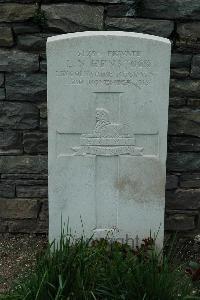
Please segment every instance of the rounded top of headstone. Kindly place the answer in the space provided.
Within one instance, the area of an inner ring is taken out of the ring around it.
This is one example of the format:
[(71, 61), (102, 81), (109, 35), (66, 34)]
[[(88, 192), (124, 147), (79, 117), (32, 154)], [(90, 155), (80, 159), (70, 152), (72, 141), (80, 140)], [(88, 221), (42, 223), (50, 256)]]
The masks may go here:
[(83, 32), (80, 32), (64, 34), (59, 35), (50, 37), (47, 39), (47, 43), (50, 43), (64, 40), (69, 39), (79, 38), (84, 37), (92, 37), (96, 36), (107, 37), (130, 37), (141, 39), (149, 40), (153, 40), (159, 42), (160, 42), (171, 45), (171, 43), (169, 39), (157, 36), (146, 34), (133, 32), (115, 31), (87, 31)]

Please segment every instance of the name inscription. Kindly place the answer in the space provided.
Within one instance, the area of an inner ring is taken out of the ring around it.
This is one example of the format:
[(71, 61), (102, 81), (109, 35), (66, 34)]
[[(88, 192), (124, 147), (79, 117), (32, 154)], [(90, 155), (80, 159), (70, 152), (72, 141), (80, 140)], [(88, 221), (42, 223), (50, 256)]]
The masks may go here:
[(65, 80), (65, 84), (70, 85), (86, 85), (95, 87), (102, 86), (133, 86), (140, 89), (151, 84), (153, 74), (152, 69), (152, 62), (150, 58), (145, 57), (142, 51), (128, 49), (126, 50), (109, 50), (104, 52), (100, 52), (93, 50), (80, 50), (76, 53), (70, 55), (70, 59), (64, 61), (63, 66), (55, 71), (55, 74), (57, 78)]

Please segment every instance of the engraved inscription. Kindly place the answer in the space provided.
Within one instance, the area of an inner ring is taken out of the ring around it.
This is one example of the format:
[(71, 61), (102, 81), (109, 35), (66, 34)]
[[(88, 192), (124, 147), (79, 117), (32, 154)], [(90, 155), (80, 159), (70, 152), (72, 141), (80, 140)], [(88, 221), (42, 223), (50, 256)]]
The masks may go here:
[(89, 134), (82, 134), (80, 138), (80, 147), (73, 147), (74, 155), (97, 155), (101, 156), (101, 155), (105, 156), (122, 155), (130, 155), (139, 156), (143, 155), (143, 147), (135, 147), (135, 138), (130, 136), (126, 133), (122, 124), (112, 123), (110, 119), (109, 111), (103, 108), (96, 108), (96, 125), (93, 133)]
[(89, 50), (79, 50), (78, 52), (71, 54), (70, 59), (66, 60), (61, 68), (57, 69), (55, 72), (56, 77), (64, 80), (65, 84), (70, 85), (85, 85), (93, 87), (110, 86), (131, 86), (140, 89), (143, 87), (151, 85), (153, 73), (152, 68), (152, 63), (151, 59), (145, 56), (142, 51), (133, 49), (117, 50), (109, 50), (102, 52), (93, 49)]

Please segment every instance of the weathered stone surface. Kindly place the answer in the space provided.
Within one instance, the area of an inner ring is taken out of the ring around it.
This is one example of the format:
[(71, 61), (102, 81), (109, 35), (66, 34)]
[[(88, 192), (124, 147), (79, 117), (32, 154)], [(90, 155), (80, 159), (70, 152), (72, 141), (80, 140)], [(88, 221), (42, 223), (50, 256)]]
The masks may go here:
[(12, 30), (10, 27), (0, 26), (0, 47), (12, 47), (14, 45), (14, 41), (13, 37)]
[(33, 186), (29, 186), (17, 185), (16, 188), (16, 193), (17, 197), (22, 198), (44, 198), (48, 197), (48, 191), (47, 186), (37, 185)]
[(41, 60), (40, 63), (40, 71), (46, 73), (47, 71), (47, 64), (46, 60)]
[(25, 152), (30, 154), (39, 153), (47, 153), (47, 132), (43, 132), (35, 131), (33, 132), (25, 132), (23, 136), (23, 140), (24, 150)]
[[(14, 198), (15, 196), (15, 185), (2, 183), (0, 181), (0, 198)], [(1, 203), (1, 199), (0, 201)]]
[(5, 129), (9, 128), (16, 129), (33, 129), (38, 127), (39, 123), (39, 112), (38, 108), (33, 105), (34, 104), (16, 102), (12, 102), (2, 101), (4, 102), (0, 102), (0, 127)]
[(11, 72), (34, 72), (39, 70), (39, 58), (37, 54), (33, 54), (20, 51), (16, 50), (2, 50), (1, 48), (0, 53), (0, 71)]
[(132, 31), (146, 33), (164, 37), (169, 37), (172, 32), (174, 27), (174, 23), (172, 21), (164, 20), (157, 20), (145, 19), (125, 18), (106, 18), (105, 24), (107, 28), (111, 29), (130, 30)]
[(4, 199), (0, 198), (0, 218), (9, 219), (33, 219), (37, 218), (37, 216), (39, 208), (39, 203), (37, 199)]
[(184, 68), (179, 68), (181, 69), (171, 69), (171, 78), (180, 79), (189, 77), (190, 72), (189, 71), (189, 67), (188, 69)]
[(183, 188), (200, 188), (200, 173), (195, 173), (193, 174), (184, 174), (180, 176), (180, 186)]
[(175, 137), (169, 137), (168, 146), (168, 151), (177, 152), (199, 152), (200, 150), (200, 138), (192, 137), (177, 137), (173, 136)]
[(45, 199), (41, 201), (41, 206), (42, 204), (40, 212), (39, 217), (40, 220), (47, 221), (48, 219), (48, 201), (49, 200)]
[(200, 189), (192, 189), (188, 190), (184, 190), (168, 191), (166, 193), (166, 208), (169, 209), (178, 209), (182, 210), (187, 209), (199, 209), (200, 207)]
[(5, 89), (4, 88), (0, 88), (0, 100), (5, 100)]
[(174, 175), (167, 175), (166, 180), (166, 190), (172, 190), (177, 188), (178, 184), (178, 176)]
[(176, 108), (178, 108), (186, 105), (186, 98), (174, 97), (172, 97), (168, 100), (170, 100), (169, 103), (170, 106)]
[(7, 74), (6, 79), (6, 99), (9, 100), (13, 100), (32, 101), (36, 101), (45, 100), (46, 98), (46, 74), (32, 74), (18, 73), (12, 74)]
[(36, 3), (35, 0), (0, 0), (0, 3), (16, 3), (27, 4), (34, 3), (35, 4)]
[(99, 30), (103, 29), (103, 14), (104, 8), (101, 6), (92, 6), (85, 4), (59, 4), (57, 5), (42, 5), (42, 9), (46, 16), (47, 20), (47, 24), (50, 28), (64, 32), (74, 32), (80, 30), (85, 30), (86, 28), (95, 29), (99, 29)]
[(187, 41), (191, 40), (192, 41), (197, 41), (198, 38), (199, 40), (200, 34), (200, 22), (188, 22), (184, 23), (178, 23), (177, 26), (177, 32), (179, 36), (180, 39)]
[(184, 172), (191, 171), (199, 171), (200, 167), (200, 158), (199, 153), (168, 153), (167, 165), (167, 169), (170, 171)]
[(32, 34), (20, 35), (17, 40), (18, 42), (18, 48), (21, 50), (35, 52), (40, 52), (45, 51), (46, 47), (46, 41), (49, 36), (52, 36), (52, 34), (41, 33), (39, 34)]
[(4, 73), (0, 73), (0, 87), (3, 87), (4, 83)]
[(43, 130), (47, 130), (48, 124), (47, 123), (47, 119), (40, 119), (40, 129)]
[(5, 130), (7, 131), (0, 131), (0, 155), (5, 154), (21, 154), (23, 150), (22, 146), (22, 142), (21, 135), (19, 132), (15, 131), (9, 131)]
[(48, 231), (48, 222), (47, 220), (43, 221), (42, 220), (40, 221), (32, 219), (22, 219), (20, 220), (11, 220), (7, 221), (5, 225), (7, 229), (7, 232), (12, 233), (47, 233)]
[(44, 180), (46, 182), (48, 178), (48, 174), (42, 174), (44, 173), (38, 174), (22, 174), (24, 173), (16, 174), (12, 174), (6, 173), (8, 174), (1, 174), (1, 179), (14, 181), (23, 180), (24, 183), (25, 181), (27, 186), (30, 183), (28, 183), (30, 180), (31, 184), (30, 182), (31, 186), (33, 181), (34, 181), (34, 183), (42, 181), (44, 184)]
[(196, 19), (200, 20), (200, 4), (199, 0), (186, 0), (182, 1), (178, 0), (142, 0), (139, 2), (139, 6), (138, 15), (144, 17), (158, 18), (171, 19), (178, 19), (182, 18), (187, 19)]
[[(138, 0), (95, 0), (95, 2), (102, 3), (106, 3), (104, 4), (109, 3), (116, 4), (120, 3), (129, 4), (133, 5), (137, 3)], [(94, 2), (94, 0), (85, 0), (88, 2)]]
[(169, 112), (169, 117), (168, 134), (171, 135), (181, 135), (179, 134), (190, 135), (200, 137), (200, 110), (193, 110), (186, 108), (181, 108), (179, 109), (170, 109)]
[(0, 156), (0, 173), (16, 173), (18, 174), (23, 173), (21, 174), (30, 173), (46, 173), (47, 171), (47, 157), (43, 155), (41, 156)]
[(170, 83), (170, 94), (173, 98), (175, 96), (184, 97), (198, 97), (200, 93), (200, 80), (180, 80), (172, 79)]
[(188, 54), (172, 53), (171, 58), (171, 68), (183, 68), (187, 67), (189, 68), (191, 63), (192, 57), (192, 55)]
[(108, 18), (109, 17), (131, 17), (135, 16), (136, 10), (134, 5), (129, 5), (120, 4), (116, 5), (108, 5), (106, 8)]
[(40, 112), (40, 118), (45, 119), (47, 119), (47, 102), (46, 101), (44, 102), (39, 102), (37, 106), (39, 108)]
[(25, 179), (21, 178), (21, 174), (18, 174), (18, 178), (14, 179), (3, 179), (2, 177), (1, 181), (3, 185), (3, 183), (6, 184), (13, 184), (17, 186), (29, 186), (27, 187), (34, 186), (47, 186), (47, 179)]
[(200, 108), (200, 99), (190, 99), (192, 98), (188, 99), (187, 104), (189, 106), (193, 108)]
[(170, 231), (183, 231), (194, 230), (196, 227), (195, 220), (195, 216), (189, 216), (179, 213), (175, 214), (166, 216), (165, 221), (165, 230)]
[[(71, 229), (80, 234), (82, 226), (80, 219), (80, 215), (87, 228), (86, 236), (91, 236), (92, 231), (95, 235), (105, 236), (111, 228), (118, 226), (116, 237), (126, 232), (134, 235), (133, 230), (143, 237), (149, 234), (149, 226), (152, 231), (157, 233), (161, 224), (161, 228), (157, 242), (161, 247), (163, 237), (165, 168), (166, 152), (169, 72), (170, 62), (170, 42), (166, 39), (142, 34), (106, 31), (97, 33), (91, 32), (79, 33), (50, 38), (47, 43), (48, 63), (48, 111), (49, 133), (49, 150), (50, 240), (57, 238), (60, 231), (60, 218), (61, 214), (65, 223), (69, 220)], [(138, 154), (133, 152), (136, 148), (144, 147), (144, 152)], [(67, 60), (70, 72), (63, 72)], [(141, 223), (145, 219), (145, 226), (141, 228)], [(95, 211), (95, 202), (99, 208)], [(80, 85), (75, 82), (81, 79)]]
[(179, 47), (181, 51), (181, 49), (190, 51), (191, 50), (195, 52), (195, 51), (200, 49), (200, 22), (189, 22), (185, 23), (179, 23), (177, 26), (177, 31), (179, 38), (176, 42), (177, 47)]
[(16, 35), (24, 34), (28, 34), (40, 32), (40, 30), (39, 26), (38, 26), (34, 24), (27, 24), (21, 23), (23, 24), (17, 23), (13, 25), (13, 30)]
[(193, 78), (200, 78), (200, 55), (194, 55), (192, 61), (191, 76)]
[(36, 6), (34, 5), (23, 4), (11, 3), (7, 3), (3, 4), (0, 4), (0, 22), (8, 22), (23, 21), (28, 20), (33, 17), (36, 9)]

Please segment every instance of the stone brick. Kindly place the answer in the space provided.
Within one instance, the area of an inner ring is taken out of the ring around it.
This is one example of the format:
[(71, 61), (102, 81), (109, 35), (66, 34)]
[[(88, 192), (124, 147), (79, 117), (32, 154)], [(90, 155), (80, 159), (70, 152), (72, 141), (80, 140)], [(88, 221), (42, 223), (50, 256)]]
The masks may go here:
[(183, 214), (177, 213), (178, 214), (171, 215), (167, 215), (165, 218), (165, 230), (170, 231), (183, 231), (194, 230), (196, 227), (195, 220), (195, 216), (188, 216)]
[(48, 199), (45, 199), (41, 201), (41, 208), (39, 216), (40, 221), (41, 220), (48, 220)]
[(37, 199), (2, 199), (1, 197), (0, 202), (0, 218), (9, 219), (32, 219), (37, 218), (38, 213), (39, 209), (39, 203)]
[(193, 19), (200, 20), (200, 4), (199, 0), (186, 0), (182, 1), (178, 0), (141, 0), (139, 3), (138, 15), (144, 17), (158, 18), (171, 19)]
[(194, 55), (192, 61), (191, 76), (193, 78), (200, 78), (200, 55)]
[(4, 85), (4, 73), (0, 73), (0, 87), (3, 87)]
[(38, 127), (39, 117), (39, 109), (32, 104), (28, 103), (13, 102), (9, 102), (3, 101), (4, 102), (0, 102), (0, 127), (2, 128), (9, 129), (7, 128), (16, 129), (33, 129)]
[[(7, 184), (0, 182), (0, 198), (14, 198), (15, 196), (15, 185), (11, 184)], [(1, 199), (0, 201), (1, 203)]]
[(7, 232), (12, 233), (47, 233), (48, 231), (48, 221), (39, 221), (31, 219), (25, 219), (23, 220), (11, 220), (6, 222), (7, 230)]
[(179, 49), (193, 51), (199, 51), (200, 47), (200, 22), (189, 22), (185, 23), (178, 23), (177, 26), (177, 33), (179, 37), (176, 42), (176, 45)]
[(169, 112), (169, 117), (168, 134), (171, 135), (182, 135), (180, 134), (195, 136), (200, 137), (200, 110), (193, 110), (186, 108), (181, 108), (179, 109), (170, 109)]
[(38, 26), (34, 24), (29, 24), (17, 23), (13, 25), (13, 30), (16, 35), (25, 34), (37, 33), (41, 31), (40, 30), (39, 26)]
[(172, 79), (170, 83), (170, 96), (172, 97), (176, 96), (183, 97), (181, 96), (188, 97), (198, 97), (200, 93), (200, 80), (180, 80)]
[(145, 19), (125, 18), (106, 18), (105, 24), (106, 28), (113, 29), (122, 30), (126, 30), (145, 33), (152, 34), (164, 37), (169, 37), (172, 32), (174, 27), (174, 23), (172, 21), (164, 20), (157, 20)]
[(41, 60), (40, 63), (40, 71), (46, 73), (47, 71), (47, 61), (45, 60)]
[(1, 220), (0, 223), (0, 233), (7, 233), (8, 231), (8, 227), (7, 220)]
[(172, 52), (171, 59), (171, 65), (170, 63), (171, 68), (183, 68), (187, 67), (189, 68), (191, 64), (192, 57), (193, 56), (189, 54), (173, 53)]
[(135, 11), (135, 6), (133, 4), (129, 5), (122, 4), (118, 4), (116, 5), (108, 5), (106, 8), (107, 16), (110, 17), (131, 17), (135, 16), (136, 10)]
[(177, 188), (178, 186), (178, 177), (175, 175), (167, 175), (166, 180), (166, 190), (172, 190)]
[(47, 119), (40, 119), (40, 129), (43, 130), (47, 130), (48, 125), (47, 124)]
[(44, 102), (39, 102), (37, 105), (37, 106), (40, 111), (40, 117), (43, 119), (47, 119), (47, 102), (46, 101)]
[(187, 152), (189, 153), (168, 153), (167, 163), (167, 167), (168, 171), (182, 172), (193, 171), (199, 171), (200, 167), (200, 157), (199, 153), (191, 153)]
[(188, 69), (184, 68), (179, 68), (181, 69), (171, 69), (171, 78), (180, 79), (189, 77), (190, 72), (189, 69), (188, 67)]
[(45, 51), (46, 47), (46, 42), (48, 37), (52, 36), (53, 34), (40, 33), (38, 34), (32, 34), (20, 35), (17, 40), (18, 42), (18, 48), (21, 50), (35, 52), (40, 52)]
[(184, 190), (168, 191), (166, 193), (166, 207), (167, 209), (190, 210), (196, 210), (200, 208), (200, 189), (192, 189), (188, 190)]
[(14, 45), (14, 41), (13, 37), (12, 30), (10, 27), (0, 26), (0, 47), (12, 47)]
[(85, 30), (86, 28), (102, 30), (103, 28), (103, 18), (104, 8), (101, 6), (92, 6), (85, 4), (71, 4), (67, 4), (49, 5), (42, 5), (42, 9), (46, 16), (47, 20), (47, 24), (50, 28), (64, 32), (74, 32), (80, 30)]
[(7, 22), (24, 21), (28, 20), (31, 18), (33, 18), (36, 8), (36, 6), (34, 5), (11, 3), (3, 3), (5, 4), (0, 4), (0, 22)]
[(34, 3), (35, 5), (36, 1), (34, 0), (0, 0), (0, 3), (15, 3), (28, 4), (32, 3), (33, 4)]
[(43, 155), (41, 156), (0, 156), (0, 173), (14, 173), (19, 174), (32, 173), (30, 174), (39, 173), (47, 173), (47, 157)]
[(183, 136), (184, 137), (177, 137), (173, 136), (173, 137), (170, 136), (168, 140), (168, 151), (171, 152), (200, 152), (200, 138)]
[(34, 72), (39, 70), (39, 58), (37, 54), (33, 54), (20, 51), (16, 50), (2, 50), (1, 48), (0, 53), (0, 71), (11, 72)]
[(137, 0), (85, 0), (88, 2), (94, 2), (103, 3), (107, 4), (105, 3), (113, 4), (117, 4), (121, 3), (133, 5), (137, 3), (139, 1)]
[(47, 186), (37, 185), (31, 186), (33, 185), (26, 186), (28, 185), (17, 185), (16, 188), (16, 196), (20, 198), (44, 198), (48, 197), (48, 191)]
[(11, 131), (5, 130), (7, 131), (0, 131), (0, 155), (5, 154), (21, 154), (23, 151), (22, 144), (22, 140), (21, 135), (19, 132), (15, 131)]
[(186, 98), (176, 97), (170, 97), (169, 102), (170, 107), (178, 108), (186, 105)]
[(4, 88), (0, 88), (0, 100), (5, 100), (5, 96), (6, 98), (5, 93), (5, 89)]
[(23, 180), (24, 183), (25, 181), (27, 186), (29, 183), (27, 182), (30, 182), (30, 185), (34, 184), (32, 182), (33, 180), (35, 185), (37, 181), (38, 182), (42, 181), (42, 184), (44, 184), (44, 181), (47, 182), (48, 176), (48, 174), (22, 174), (24, 173), (16, 174), (11, 174), (7, 173), (9, 174), (1, 174), (1, 179), (14, 181), (18, 181)]
[[(18, 178), (14, 179), (9, 179), (7, 180), (2, 178), (1, 181), (2, 184), (8, 185), (12, 184), (18, 186), (28, 186), (28, 190), (30, 186), (36, 186), (47, 187), (48, 182), (47, 179), (25, 179), (21, 178), (21, 174), (18, 174)], [(33, 197), (28, 197), (31, 198)]]
[(195, 108), (200, 108), (200, 99), (190, 99), (192, 98), (188, 99), (187, 104), (189, 106)]
[(47, 153), (47, 133), (45, 132), (33, 131), (31, 132), (25, 132), (23, 136), (23, 140), (24, 150), (25, 152), (30, 154), (39, 153)]
[(15, 73), (11, 74), (7, 74), (6, 79), (6, 99), (9, 100), (33, 101), (38, 101), (45, 100), (46, 98), (46, 74), (38, 74), (40, 73), (32, 74), (18, 73)]
[(183, 188), (200, 188), (200, 173), (195, 173), (193, 174), (184, 174), (180, 176), (180, 186)]

